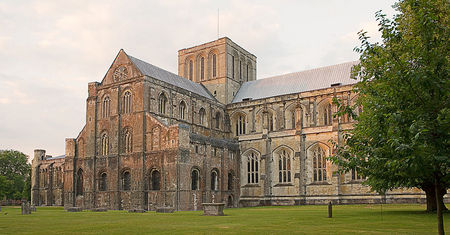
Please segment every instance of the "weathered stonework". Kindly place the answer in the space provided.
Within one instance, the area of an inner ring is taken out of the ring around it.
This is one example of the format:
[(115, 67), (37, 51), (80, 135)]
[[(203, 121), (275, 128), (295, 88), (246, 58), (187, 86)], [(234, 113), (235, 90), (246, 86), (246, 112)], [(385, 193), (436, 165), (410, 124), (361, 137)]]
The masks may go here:
[(356, 96), (351, 85), (336, 85), (289, 94), (281, 94), (254, 100), (250, 99), (233, 100), (243, 85), (256, 80), (256, 57), (227, 38), (221, 38), (215, 41), (178, 51), (178, 76), (130, 56), (121, 50), (101, 82), (88, 83), (88, 96), (86, 102), (86, 123), (77, 137), (66, 139), (66, 156), (56, 157), (47, 156), (44, 150), (36, 150), (32, 166), (32, 205), (63, 205), (68, 211), (74, 208), (91, 209), (99, 208), (134, 211), (159, 210), (166, 208), (177, 210), (201, 210), (204, 203), (225, 202), (227, 207), (270, 205), (326, 204), (331, 201), (335, 204), (394, 202), (424, 202), (425, 195), (418, 189), (400, 189), (389, 192), (384, 196), (377, 195), (361, 184), (363, 179), (355, 173), (337, 174), (337, 167), (326, 160), (333, 150), (330, 140), (340, 144), (343, 131), (352, 128), (353, 121), (349, 117), (335, 118), (330, 115), (337, 110), (330, 100), (338, 98), (350, 104), (354, 102)]

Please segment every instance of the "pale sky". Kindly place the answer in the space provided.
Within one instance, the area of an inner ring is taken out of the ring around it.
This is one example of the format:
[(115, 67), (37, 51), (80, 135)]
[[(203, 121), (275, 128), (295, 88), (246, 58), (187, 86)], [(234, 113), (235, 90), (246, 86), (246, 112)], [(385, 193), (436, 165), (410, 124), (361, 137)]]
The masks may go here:
[(112, 0), (0, 0), (0, 149), (13, 149), (21, 151), (32, 157), (34, 149), (46, 149), (48, 154), (55, 156), (65, 154), (65, 138), (75, 138), (83, 128), (85, 121), (85, 103), (87, 96), (88, 82), (101, 81), (119, 50), (123, 48), (128, 54), (177, 74), (177, 50), (217, 39), (217, 12), (220, 8), (220, 37), (226, 36), (250, 52), (257, 56), (257, 79), (281, 74), (357, 60), (359, 55), (352, 50), (358, 45), (357, 32), (364, 28), (374, 40), (380, 40), (374, 12), (381, 10), (391, 17), (394, 13), (392, 6), (395, 0), (275, 0), (271, 1), (253, 0), (210, 1), (206, 0), (130, 0), (126, 1)]

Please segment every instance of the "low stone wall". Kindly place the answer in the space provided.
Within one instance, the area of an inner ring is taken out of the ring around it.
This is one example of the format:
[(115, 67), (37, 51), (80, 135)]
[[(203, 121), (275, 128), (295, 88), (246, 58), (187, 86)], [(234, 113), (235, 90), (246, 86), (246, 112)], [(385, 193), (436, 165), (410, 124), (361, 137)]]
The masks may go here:
[(204, 215), (209, 216), (222, 216), (224, 215), (223, 210), (225, 206), (225, 203), (204, 203), (202, 204), (204, 212), (203, 216)]

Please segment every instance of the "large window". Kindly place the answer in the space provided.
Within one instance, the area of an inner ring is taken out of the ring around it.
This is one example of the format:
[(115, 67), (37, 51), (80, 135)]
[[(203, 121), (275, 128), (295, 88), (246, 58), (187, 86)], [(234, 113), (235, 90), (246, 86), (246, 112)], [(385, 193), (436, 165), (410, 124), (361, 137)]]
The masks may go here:
[(193, 78), (193, 62), (191, 59), (189, 62), (189, 80), (191, 80), (192, 82)]
[(218, 190), (218, 174), (217, 170), (213, 170), (212, 172), (211, 170), (211, 190), (216, 191)]
[(77, 171), (76, 180), (76, 194), (77, 196), (82, 195), (83, 195), (83, 170), (81, 168)]
[(102, 108), (102, 117), (105, 118), (109, 117), (110, 115), (110, 98), (108, 96), (103, 99)]
[(109, 141), (107, 133), (104, 133), (101, 138), (101, 148), (102, 146), (101, 151), (103, 152), (101, 152), (103, 156), (104, 156), (108, 155), (109, 151)]
[(132, 151), (132, 133), (130, 129), (126, 129), (125, 131), (124, 138), (124, 152), (127, 153), (131, 153)]
[(212, 59), (212, 75), (214, 79), (217, 75), (217, 58), (216, 54), (213, 54)]
[(132, 95), (130, 91), (126, 91), (123, 96), (122, 99), (122, 113), (127, 114), (128, 114), (132, 112)]
[(326, 156), (325, 152), (321, 147), (317, 146), (315, 150), (313, 152), (313, 167), (314, 181), (319, 182), (325, 181), (327, 180), (326, 161)]
[(332, 123), (332, 108), (331, 104), (327, 104), (323, 109), (323, 124), (326, 125), (331, 125)]
[(197, 169), (193, 169), (191, 173), (191, 189), (194, 190), (199, 190), (199, 171)]
[(282, 183), (287, 183), (291, 182), (291, 159), (289, 153), (284, 149), (278, 153), (279, 157), (278, 162), (279, 168), (278, 166), (279, 176), (279, 182)]
[(204, 108), (201, 108), (199, 111), (199, 124), (201, 125), (205, 125), (205, 121), (206, 113)]
[(235, 127), (237, 137), (238, 135), (242, 135), (246, 133), (246, 119), (244, 115), (240, 114), (237, 117)]
[(220, 112), (217, 112), (215, 116), (215, 127), (216, 129), (220, 129), (221, 120), (221, 116)]
[(185, 118), (186, 114), (186, 105), (184, 101), (181, 101), (180, 105), (179, 106), (179, 118), (183, 120), (185, 120), (186, 116)]
[(107, 189), (107, 174), (108, 173), (104, 172), (100, 175), (99, 187), (99, 191), (106, 191)]
[(248, 183), (251, 184), (255, 183), (255, 184), (259, 182), (259, 160), (257, 154), (253, 152), (252, 152), (248, 154), (247, 159), (247, 175)]
[(151, 173), (151, 190), (160, 190), (161, 180), (161, 176), (159, 171), (157, 170), (153, 170)]
[(228, 181), (227, 181), (228, 183), (227, 188), (228, 190), (232, 190), (233, 188), (233, 174), (234, 173), (230, 172), (228, 174)]
[(129, 191), (131, 188), (131, 175), (129, 171), (124, 171), (122, 174), (122, 189), (125, 191)]
[(205, 76), (205, 72), (204, 61), (204, 57), (201, 57), (200, 62), (200, 80), (203, 81)]
[(159, 97), (159, 104), (158, 109), (159, 113), (166, 114), (167, 101), (167, 97), (166, 97), (163, 92)]

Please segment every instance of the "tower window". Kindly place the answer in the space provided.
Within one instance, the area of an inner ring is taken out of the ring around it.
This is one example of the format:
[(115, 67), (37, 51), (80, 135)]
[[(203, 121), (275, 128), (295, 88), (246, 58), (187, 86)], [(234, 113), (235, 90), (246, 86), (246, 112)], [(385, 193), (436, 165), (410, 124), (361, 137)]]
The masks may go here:
[(109, 117), (110, 113), (110, 99), (108, 96), (104, 98), (102, 106), (102, 117), (105, 118)]
[(193, 62), (191, 59), (189, 62), (189, 80), (193, 80)]
[(122, 99), (122, 113), (126, 114), (131, 113), (132, 109), (132, 95), (130, 91), (126, 91)]
[(201, 66), (200, 71), (201, 81), (205, 80), (204, 79), (204, 57), (201, 57), (200, 64)]
[(212, 65), (213, 77), (216, 77), (217, 75), (217, 70), (216, 72), (217, 65), (217, 61), (216, 54), (213, 54), (212, 59)]

